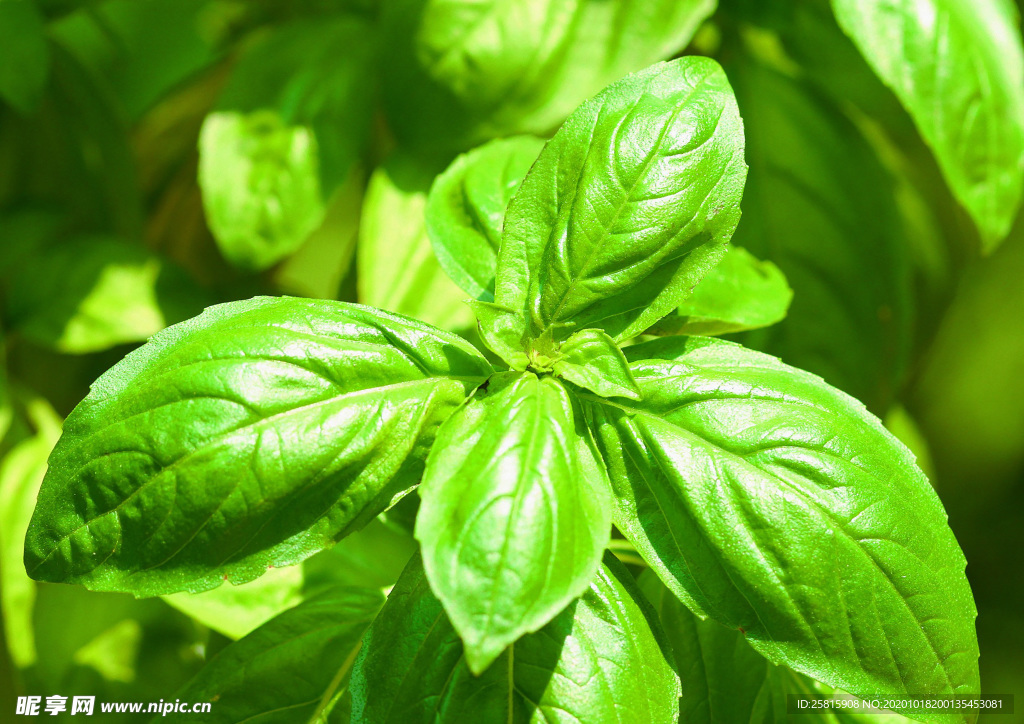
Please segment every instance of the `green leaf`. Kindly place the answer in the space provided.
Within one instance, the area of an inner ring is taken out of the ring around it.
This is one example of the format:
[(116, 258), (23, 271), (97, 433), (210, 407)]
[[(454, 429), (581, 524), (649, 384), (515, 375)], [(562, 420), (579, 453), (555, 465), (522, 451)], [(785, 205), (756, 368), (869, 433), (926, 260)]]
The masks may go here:
[(382, 23), (389, 53), (384, 57), (384, 99), (390, 122), (400, 139), (413, 148), (442, 151), (464, 150), (492, 138), (527, 133), (546, 136), (579, 104), (622, 76), (677, 54), (688, 44), (699, 24), (715, 10), (715, 0), (650, 0), (640, 3), (629, 0), (525, 0), (516, 4), (492, 0), (401, 0), (384, 4)]
[(184, 592), (163, 596), (163, 600), (175, 608), (208, 627), (232, 639), (240, 639), (279, 614), (302, 601), (303, 569), (297, 565), (283, 568), (268, 570), (262, 577), (242, 585), (223, 585), (217, 588), (199, 593)]
[(152, 595), (212, 589), (224, 580), (242, 584), (263, 574), (268, 567), (295, 564), (366, 524), (418, 482), (428, 449), (441, 422), (493, 369), (466, 341), (413, 320), (346, 303), (285, 298), (258, 298), (211, 307), (199, 317), (161, 332), (97, 380), (85, 400), (72, 413), (50, 462), (26, 545), (26, 563), (31, 575), (39, 580), (82, 583), (91, 588)]
[(521, 315), (514, 310), (493, 303), (473, 300), (467, 300), (468, 305), (477, 317), (479, 334), (486, 347), (508, 364), (511, 369), (522, 371), (531, 365), (531, 359), (522, 348)]
[[(348, 536), (337, 544), (303, 563), (304, 591), (315, 590), (333, 585), (346, 585), (367, 588), (390, 588), (395, 584), (408, 561), (419, 550), (411, 533), (401, 532), (376, 519), (364, 528)], [(416, 496), (409, 496), (402, 501), (415, 500)]]
[(24, 539), (38, 491), (46, 469), (46, 461), (60, 433), (61, 420), (45, 400), (38, 398), (27, 402), (27, 414), (35, 430), (34, 435), (17, 443), (0, 461), (0, 607), (4, 628), (3, 633), (13, 663), (20, 668), (27, 668), (36, 662), (37, 654), (33, 631), (33, 607), (36, 595), (36, 584), (27, 575), (23, 561)]
[[(382, 593), (363, 589), (339, 587), (306, 601), (274, 618), (252, 633), (221, 651), (174, 697), (184, 701), (213, 703), (203, 720), (212, 724), (232, 724), (248, 722), (291, 724), (295, 722), (316, 722), (346, 687), (363, 635), (385, 602)], [(182, 722), (196, 719), (192, 713), (172, 713), (155, 721)]]
[[(626, 349), (644, 402), (616, 403), (580, 393), (619, 501), (615, 523), (670, 588), (692, 610), (734, 628), (742, 628), (752, 646), (769, 659), (860, 697), (977, 697), (979, 689), (974, 603), (964, 571), (965, 561), (937, 496), (909, 453), (862, 405), (813, 376), (735, 344), (704, 338), (668, 337)], [(961, 721), (962, 713), (921, 709), (905, 713), (931, 721)]]
[(744, 214), (733, 243), (779, 265), (795, 294), (786, 319), (775, 326), (744, 335), (744, 343), (783, 358), (788, 363), (814, 373), (880, 412), (886, 410), (902, 381), (913, 336), (907, 238), (896, 203), (892, 180), (872, 147), (835, 104), (803, 83), (766, 67), (744, 54), (734, 54), (728, 71), (747, 125), (747, 148), (751, 168), (744, 200)]
[(491, 142), (457, 158), (434, 182), (428, 198), (426, 213), (427, 230), (440, 265), (453, 281), (474, 298), (487, 302), (494, 301), (494, 278), (507, 205), (545, 144), (542, 140), (531, 136), (518, 136)]
[[(728, 628), (711, 620), (701, 620), (692, 613), (666, 588), (649, 568), (638, 577), (638, 586), (653, 604), (673, 653), (682, 687), (679, 721), (688, 724), (731, 724), (735, 722), (760, 722), (766, 724), (789, 724), (793, 718), (787, 713), (788, 695), (812, 700), (825, 698), (814, 681), (785, 667), (774, 665), (753, 649), (738, 630)], [(837, 720), (828, 709), (808, 709), (798, 720), (812, 724), (834, 724)]]
[(242, 269), (263, 270), (297, 250), (324, 219), (325, 204), (320, 185), (317, 141), (311, 130), (304, 125), (288, 125), (274, 111), (262, 110), (249, 114), (218, 112), (206, 117), (200, 138), (200, 160), (199, 178), (207, 220), (222, 252), (229, 261)]
[(43, 249), (26, 259), (11, 285), (8, 300), (11, 325), (31, 339), (66, 353), (86, 353), (100, 351), (120, 344), (143, 341), (167, 326), (181, 321), (201, 311), (208, 297), (176, 266), (140, 246), (112, 238), (90, 237)]
[(639, 399), (640, 394), (622, 351), (608, 335), (599, 330), (587, 329), (576, 333), (565, 342), (559, 351), (560, 358), (553, 363), (552, 368), (556, 375), (604, 397), (622, 396), (633, 399)]
[(773, 325), (784, 319), (793, 297), (785, 276), (772, 262), (758, 260), (743, 248), (731, 247), (723, 258), (695, 288), (692, 295), (673, 313), (656, 323), (647, 333), (712, 336), (756, 329)]
[(44, 19), (33, 0), (5, 0), (0, 3), (0, 98), (9, 103), (22, 113), (28, 115), (36, 110), (42, 98), (49, 72), (50, 56)]
[(1024, 60), (1017, 9), (1005, 0), (899, 0), (832, 0), (831, 4), (841, 27), (851, 38), (880, 78), (894, 91), (933, 150), (952, 190), (974, 219), (981, 231), (986, 251), (994, 249), (1007, 234), (1019, 208), (1024, 177)]
[(472, 675), (462, 645), (440, 602), (433, 596), (418, 559), (413, 559), (366, 637), (352, 676), (353, 722), (378, 724), (431, 722), (435, 724), (475, 721), (549, 722), (556, 721), (669, 724), (677, 721), (679, 683), (664, 652), (666, 648), (650, 608), (621, 564), (609, 555), (582, 597), (560, 613), (539, 632), (522, 637), (481, 676)]
[(539, 378), (531, 373), (498, 373), (443, 425), (429, 457), (420, 492), (422, 501), (414, 532), (421, 545), (427, 576), (466, 646), (469, 669), (478, 674), (524, 633), (537, 631), (586, 589), (597, 569), (610, 533), (610, 504), (606, 479), (593, 459), (567, 390), (551, 377)]
[(360, 301), (368, 305), (411, 316), (447, 330), (462, 330), (473, 326), (473, 313), (464, 303), (466, 296), (440, 268), (426, 232), (424, 214), (428, 191), (433, 175), (408, 156), (395, 156), (374, 171), (367, 188), (359, 231), (358, 262), (358, 289)]
[(540, 353), (552, 356), (558, 343), (579, 329), (599, 327), (618, 341), (635, 336), (677, 307), (722, 255), (739, 218), (739, 204), (745, 176), (742, 127), (731, 89), (719, 65), (707, 58), (687, 57), (653, 66), (613, 84), (578, 109), (548, 143), (509, 206), (499, 259), (495, 302), (525, 314), (524, 335)]
[(372, 114), (371, 60), (373, 55), (373, 30), (365, 23), (350, 17), (297, 21), (278, 30), (243, 56), (218, 103), (218, 110), (206, 117), (201, 134), (199, 179), (209, 226), (227, 259), (243, 269), (263, 270), (294, 252), (323, 221), (331, 196), (348, 176), (365, 143)]

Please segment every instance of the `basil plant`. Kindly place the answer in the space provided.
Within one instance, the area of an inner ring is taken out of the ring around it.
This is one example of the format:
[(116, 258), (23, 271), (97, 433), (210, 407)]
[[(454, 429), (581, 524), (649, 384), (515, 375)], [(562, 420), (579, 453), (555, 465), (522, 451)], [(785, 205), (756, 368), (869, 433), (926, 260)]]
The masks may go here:
[[(50, 461), (26, 541), (26, 568), (34, 579), (151, 596), (250, 582), (271, 568), (297, 564), (381, 516), (412, 527), (419, 549), (387, 596), (345, 590), (304, 602), (223, 651), (181, 696), (214, 701), (212, 720), (410, 722), (572, 721), (587, 722), (785, 721), (792, 698), (977, 698), (979, 690), (976, 613), (963, 558), (938, 498), (912, 456), (863, 405), (810, 374), (729, 341), (690, 333), (709, 330), (709, 315), (688, 305), (713, 278), (737, 224), (746, 173), (742, 122), (726, 75), (712, 59), (685, 56), (625, 77), (580, 106), (547, 143), (523, 135), (499, 140), (458, 158), (436, 181), (427, 203), (427, 226), (440, 263), (471, 298), (482, 346), (411, 318), (345, 302), (265, 297), (223, 304), (157, 334), (101, 377), (68, 419)], [(964, 712), (921, 705), (900, 712), (923, 721), (963, 721)], [(311, 689), (301, 667), (326, 671), (329, 686)], [(231, 686), (247, 690), (247, 701), (228, 705)], [(742, 319), (722, 320), (726, 329), (744, 329)]]

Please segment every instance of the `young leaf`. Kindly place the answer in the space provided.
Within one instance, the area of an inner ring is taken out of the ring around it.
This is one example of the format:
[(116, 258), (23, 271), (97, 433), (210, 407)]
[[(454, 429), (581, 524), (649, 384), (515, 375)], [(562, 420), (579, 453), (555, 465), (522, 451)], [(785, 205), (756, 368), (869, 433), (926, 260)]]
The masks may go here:
[(100, 351), (119, 344), (143, 341), (170, 324), (179, 322), (200, 312), (207, 296), (176, 266), (140, 246), (116, 239), (97, 237), (79, 239), (50, 248), (44, 248), (27, 258), (11, 285), (8, 300), (11, 324), (27, 337), (65, 353), (86, 353)]
[(440, 265), (453, 281), (474, 298), (487, 302), (494, 301), (494, 277), (506, 210), (510, 200), (543, 147), (543, 140), (530, 136), (518, 136), (491, 142), (457, 158), (444, 173), (438, 176), (431, 189), (426, 210), (427, 230)]
[[(965, 559), (948, 525), (942, 505), (909, 453), (862, 405), (810, 375), (735, 344), (704, 338), (669, 337), (626, 349), (644, 401), (626, 404), (581, 394), (619, 502), (615, 522), (675, 594), (696, 612), (743, 631), (756, 651), (817, 680), (862, 697), (976, 697), (979, 691), (974, 602), (964, 573)], [(960, 721), (964, 713), (923, 709), (905, 712), (929, 721)]]
[(720, 258), (739, 218), (739, 204), (746, 173), (741, 122), (729, 84), (718, 64), (706, 58), (686, 57), (654, 66), (616, 82), (580, 107), (546, 146), (509, 206), (499, 259), (495, 302), (525, 314), (523, 334), (544, 352), (579, 329), (598, 326), (618, 341), (637, 335), (677, 307)]
[(667, 724), (677, 722), (679, 683), (666, 656), (666, 648), (652, 612), (621, 563), (608, 554), (586, 592), (538, 632), (519, 639), (479, 677), (470, 671), (462, 645), (442, 606), (434, 596), (416, 557), (410, 563), (378, 618), (370, 628), (352, 674), (353, 722), (359, 724), (400, 724), (508, 721), (525, 722), (558, 721)]
[(587, 329), (576, 333), (563, 344), (559, 351), (560, 359), (554, 362), (552, 369), (556, 375), (605, 397), (622, 396), (633, 399), (639, 399), (639, 392), (622, 351), (608, 335), (599, 330)]
[(745, 249), (732, 246), (723, 258), (694, 289), (692, 295), (682, 303), (678, 309), (655, 324), (647, 333), (712, 336), (756, 329), (773, 325), (784, 319), (793, 296), (783, 273), (771, 262), (758, 260)]
[(406, 145), (435, 152), (464, 150), (492, 138), (525, 133), (548, 135), (576, 106), (622, 76), (674, 55), (687, 45), (700, 23), (714, 11), (715, 0), (524, 0), (512, 4), (493, 0), (399, 0), (384, 4), (382, 19), (389, 52), (384, 59), (384, 99), (391, 124)]
[(44, 18), (33, 0), (8, 1), (0, 2), (0, 99), (4, 100), (26, 115), (33, 113), (37, 108), (46, 85), (49, 69), (50, 57)]
[(852, 39), (880, 78), (893, 90), (916, 123), (923, 137), (932, 147), (950, 187), (975, 220), (981, 232), (986, 250), (993, 250), (1007, 234), (1019, 208), (1024, 177), (1024, 61), (1017, 10), (1003, 0), (899, 0), (831, 0), (839, 24)]
[(745, 335), (744, 343), (780, 357), (788, 363), (824, 377), (826, 381), (865, 402), (871, 410), (885, 411), (902, 380), (911, 341), (910, 277), (906, 237), (890, 177), (870, 144), (837, 106), (803, 82), (772, 70), (744, 54), (735, 54), (727, 70), (748, 126), (747, 143), (751, 168), (743, 204), (744, 214), (733, 242), (780, 266), (794, 292), (793, 303), (781, 324)]
[[(212, 702), (211, 711), (202, 717), (212, 724), (232, 724), (249, 721), (272, 722), (318, 722), (345, 689), (364, 634), (386, 600), (380, 592), (358, 588), (338, 587), (306, 601), (274, 618), (244, 638), (222, 650), (174, 697), (189, 702)], [(196, 719), (192, 713), (171, 713), (160, 721), (183, 722)]]
[(373, 172), (365, 197), (360, 224), (358, 248), (358, 291), (360, 301), (371, 306), (411, 316), (447, 330), (464, 330), (473, 326), (473, 314), (465, 303), (466, 296), (440, 268), (425, 229), (424, 211), (433, 174), (409, 157), (399, 155), (392, 158)]
[[(26, 574), (23, 559), (23, 541), (32, 513), (32, 508), (46, 469), (46, 461), (60, 433), (60, 419), (45, 400), (40, 398), (29, 401), (26, 411), (35, 429), (35, 434), (12, 447), (0, 461), (0, 610), (4, 628), (3, 633), (12, 662), (19, 668), (27, 668), (36, 662), (37, 654), (33, 631), (33, 610), (36, 594), (36, 585)], [(0, 430), (0, 439), (6, 430)]]
[(226, 579), (239, 584), (258, 578), (268, 567), (297, 563), (366, 523), (417, 483), (438, 425), (493, 368), (464, 340), (413, 320), (346, 303), (282, 298), (258, 298), (212, 307), (198, 318), (165, 330), (102, 376), (70, 416), (52, 457), (26, 543), (26, 566), (37, 580), (79, 582), (93, 589), (127, 591), (140, 595), (208, 590)]
[(538, 630), (586, 589), (598, 567), (610, 532), (610, 505), (606, 482), (577, 432), (577, 417), (567, 390), (551, 377), (539, 378), (531, 373), (505, 373), (492, 377), (486, 390), (480, 391), (442, 426), (428, 461), (420, 492), (422, 503), (416, 523), (416, 537), (421, 543), (426, 574), (466, 646), (467, 664), (476, 675), (483, 671), (513, 642), (525, 633)]

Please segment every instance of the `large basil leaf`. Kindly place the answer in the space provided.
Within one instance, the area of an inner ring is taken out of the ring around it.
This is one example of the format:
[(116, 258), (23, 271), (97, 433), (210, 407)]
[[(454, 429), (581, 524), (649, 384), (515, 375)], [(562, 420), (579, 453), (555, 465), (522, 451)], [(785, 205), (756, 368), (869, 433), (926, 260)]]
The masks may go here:
[[(60, 433), (61, 420), (45, 400), (38, 398), (27, 401), (26, 412), (35, 434), (18, 442), (0, 460), (0, 612), (2, 616), (4, 637), (11, 660), (18, 668), (26, 668), (37, 661), (32, 613), (36, 597), (36, 584), (26, 574), (23, 560), (24, 538), (32, 513), (33, 505), (46, 469), (46, 461)], [(8, 403), (0, 399), (0, 418), (9, 418)], [(5, 423), (0, 429), (0, 440), (7, 431)]]
[(901, 384), (912, 335), (906, 239), (890, 179), (869, 143), (833, 103), (801, 82), (770, 69), (745, 54), (734, 54), (728, 69), (748, 129), (747, 144), (750, 172), (743, 204), (744, 215), (733, 241), (762, 259), (773, 261), (785, 274), (795, 294), (786, 319), (772, 327), (745, 335), (744, 343), (777, 355), (790, 364), (815, 373), (866, 403), (873, 410), (884, 411)]
[[(274, 618), (249, 635), (221, 651), (175, 697), (193, 702), (212, 702), (211, 710), (202, 719), (213, 724), (233, 724), (247, 722), (291, 724), (295, 722), (319, 722), (344, 691), (364, 633), (384, 603), (384, 596), (379, 592), (366, 589), (339, 587), (306, 601)], [(196, 719), (192, 713), (173, 714), (161, 718), (156, 721), (184, 722)]]
[(424, 211), (433, 174), (410, 157), (398, 155), (376, 169), (371, 177), (362, 209), (358, 247), (358, 290), (360, 302), (417, 318), (444, 329), (461, 330), (473, 326), (473, 314), (465, 302), (467, 296), (442, 270), (432, 249), (425, 226)]
[(578, 105), (612, 81), (677, 53), (690, 41), (699, 23), (714, 11), (715, 0), (522, 0), (512, 3), (495, 0), (399, 0), (385, 4), (383, 22), (389, 54), (385, 57), (384, 101), (399, 138), (418, 149), (463, 150), (492, 138), (524, 133), (546, 135)]
[(330, 197), (348, 175), (365, 142), (372, 114), (371, 62), (374, 54), (372, 27), (349, 16), (296, 22), (284, 27), (245, 53), (218, 103), (218, 110), (206, 117), (201, 134), (199, 179), (208, 223), (225, 257), (241, 268), (263, 270), (295, 251), (322, 222)]
[(141, 246), (116, 239), (103, 237), (86, 237), (56, 246), (42, 248), (24, 260), (18, 273), (12, 281), (7, 299), (11, 324), (28, 338), (66, 353), (85, 353), (103, 350), (119, 344), (143, 341), (170, 324), (177, 323), (202, 311), (206, 296), (181, 269)]
[(678, 309), (655, 324), (648, 332), (658, 334), (681, 334), (711, 336), (756, 329), (773, 325), (784, 319), (793, 297), (784, 274), (771, 262), (758, 260), (745, 249), (734, 246), (694, 289), (692, 295), (682, 303)]
[(466, 646), (465, 656), (472, 671), (478, 674), (524, 633), (538, 630), (587, 588), (597, 569), (610, 533), (610, 504), (607, 480), (596, 464), (578, 428), (582, 427), (566, 389), (551, 377), (539, 378), (531, 373), (504, 373), (491, 378), (486, 389), (479, 392), (443, 425), (429, 457), (420, 492), (422, 502), (416, 522), (416, 537), (421, 543), (426, 574)]
[(578, 109), (547, 144), (509, 206), (500, 253), (495, 296), (497, 304), (525, 315), (523, 332), (532, 350), (552, 357), (558, 344), (578, 329), (600, 327), (617, 340), (631, 338), (677, 307), (722, 255), (739, 218), (739, 204), (745, 177), (742, 125), (729, 84), (717, 63), (705, 58), (687, 57), (656, 65), (613, 84)]
[(368, 634), (352, 675), (353, 723), (404, 724), (480, 721), (538, 722), (559, 721), (668, 724), (677, 720), (679, 683), (666, 656), (667, 649), (650, 608), (621, 564), (608, 554), (586, 593), (538, 632), (522, 637), (482, 675), (474, 676), (466, 662), (463, 646), (438, 600), (433, 595), (417, 558), (409, 565)]
[[(710, 619), (702, 621), (691, 612), (666, 588), (649, 568), (638, 577), (638, 585), (653, 604), (673, 653), (682, 686), (679, 720), (681, 724), (731, 724), (738, 722), (773, 724), (789, 724), (793, 719), (787, 712), (787, 695), (812, 700), (825, 698), (814, 681), (785, 667), (774, 665), (753, 649), (738, 630), (728, 628)], [(834, 724), (837, 720), (828, 709), (809, 709), (801, 714), (799, 721), (809, 724)]]
[(34, 112), (41, 100), (48, 76), (50, 58), (44, 19), (34, 0), (0, 2), (0, 98), (27, 115)]
[(1024, 54), (1021, 44), (1018, 12), (1005, 0), (831, 0), (838, 21), (882, 80), (893, 90), (913, 118), (923, 137), (932, 147), (950, 187), (978, 224), (988, 250), (994, 248), (1007, 234), (1019, 208), (1024, 174)]
[(144, 595), (211, 589), (225, 579), (239, 584), (256, 578), (269, 567), (297, 563), (366, 523), (418, 482), (426, 453), (440, 423), (493, 369), (466, 341), (415, 321), (351, 304), (283, 298), (260, 298), (213, 307), (197, 318), (161, 332), (95, 382), (89, 395), (71, 414), (52, 457), (26, 543), (26, 564), (31, 575), (40, 580), (78, 582), (98, 590), (122, 590)]
[[(738, 345), (713, 339), (668, 337), (626, 349), (643, 396), (641, 403), (612, 402), (581, 393), (619, 502), (615, 522), (675, 594), (696, 612), (743, 631), (753, 647), (773, 661), (858, 696), (975, 697), (979, 690), (974, 602), (964, 573), (965, 559), (947, 523), (942, 504), (906, 449), (862, 405), (813, 376)], [(922, 709), (907, 713), (931, 721), (959, 721), (962, 713)]]
[(533, 136), (518, 136), (491, 142), (457, 158), (432, 186), (426, 210), (427, 231), (441, 267), (458, 285), (475, 299), (492, 302), (494, 293), (494, 276), (507, 205), (545, 143)]

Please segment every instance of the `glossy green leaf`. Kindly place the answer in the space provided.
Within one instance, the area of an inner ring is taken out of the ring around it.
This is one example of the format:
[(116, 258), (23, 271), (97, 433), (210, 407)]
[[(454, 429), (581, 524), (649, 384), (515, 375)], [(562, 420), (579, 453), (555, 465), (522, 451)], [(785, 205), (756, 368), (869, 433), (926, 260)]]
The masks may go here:
[(85, 353), (103, 350), (120, 344), (143, 341), (167, 326), (179, 322), (200, 312), (208, 298), (178, 267), (140, 246), (115, 239), (97, 237), (79, 239), (50, 248), (45, 247), (27, 258), (12, 282), (8, 298), (9, 312), (13, 327), (33, 340), (67, 353)]
[(472, 672), (479, 674), (524, 633), (537, 631), (587, 588), (596, 571), (610, 533), (610, 503), (606, 478), (594, 461), (567, 390), (551, 377), (539, 378), (531, 373), (497, 374), (440, 428), (419, 490), (422, 502), (416, 523), (416, 537), (421, 543), (426, 574), (466, 646), (466, 659)]
[(35, 111), (41, 100), (49, 73), (50, 56), (44, 20), (34, 0), (5, 0), (0, 3), (0, 99), (9, 103), (22, 113), (29, 114)]
[(366, 193), (359, 232), (358, 259), (358, 289), (360, 301), (379, 308), (412, 316), (444, 329), (462, 330), (473, 326), (473, 314), (464, 302), (468, 296), (441, 270), (426, 232), (424, 217), (428, 189), (433, 178), (432, 174), (409, 157), (396, 156), (374, 171)]
[(525, 314), (523, 335), (530, 346), (551, 357), (558, 343), (579, 329), (598, 326), (618, 341), (634, 336), (677, 307), (720, 258), (737, 223), (745, 173), (742, 125), (726, 76), (715, 62), (706, 58), (687, 57), (654, 66), (616, 82), (580, 107), (546, 146), (509, 206), (499, 259), (495, 302)]
[(586, 722), (670, 724), (677, 720), (679, 684), (666, 656), (666, 647), (649, 606), (635, 586), (629, 573), (612, 556), (607, 557), (585, 593), (538, 632), (519, 639), (479, 677), (471, 674), (462, 645), (440, 602), (434, 597), (419, 562), (414, 558), (370, 629), (352, 675), (353, 721), (359, 724), (489, 722)]
[(332, 194), (348, 175), (365, 142), (372, 113), (372, 91), (369, 66), (373, 50), (371, 27), (350, 17), (324, 19), (295, 22), (280, 29), (245, 53), (218, 103), (218, 110), (206, 117), (200, 137), (199, 179), (208, 223), (226, 259), (244, 269), (263, 270), (296, 251), (323, 220)]
[(1024, 61), (1018, 11), (1005, 0), (831, 0), (838, 21), (882, 80), (895, 92), (934, 151), (951, 189), (971, 214), (982, 233), (986, 249), (991, 250), (1007, 235), (1019, 208), (1024, 177)]
[(383, 18), (388, 55), (384, 59), (384, 100), (392, 124), (402, 141), (421, 149), (464, 150), (489, 139), (524, 133), (547, 135), (580, 103), (620, 77), (677, 54), (690, 40), (699, 24), (715, 10), (715, 0), (524, 0), (512, 3), (495, 0), (401, 0), (385, 4)]
[(473, 298), (489, 302), (493, 301), (495, 272), (506, 210), (509, 202), (544, 145), (542, 140), (530, 135), (493, 141), (457, 158), (436, 180), (431, 188), (426, 210), (427, 230), (440, 265), (453, 281)]
[(122, 590), (144, 595), (207, 590), (226, 580), (239, 584), (255, 579), (269, 567), (298, 563), (371, 520), (418, 482), (426, 454), (440, 423), (493, 369), (467, 342), (416, 321), (345, 303), (284, 298), (259, 298), (212, 307), (199, 317), (161, 332), (96, 381), (88, 397), (72, 412), (51, 461), (26, 543), (26, 563), (31, 575), (40, 580), (77, 582), (99, 590)]
[(33, 435), (13, 446), (0, 461), (0, 611), (2, 615), (4, 636), (12, 662), (21, 669), (36, 663), (37, 654), (33, 630), (33, 607), (36, 596), (36, 584), (28, 577), (23, 560), (24, 538), (32, 513), (36, 497), (46, 469), (46, 461), (60, 433), (61, 420), (45, 400), (38, 398), (27, 402), (27, 415), (35, 430)]
[[(668, 337), (626, 349), (644, 400), (640, 403), (612, 402), (581, 394), (619, 501), (615, 522), (674, 593), (696, 612), (743, 631), (754, 648), (773, 661), (858, 696), (975, 697), (979, 691), (974, 601), (964, 571), (965, 559), (948, 525), (942, 504), (906, 449), (862, 405), (811, 375), (734, 344), (706, 338)], [(907, 713), (931, 721), (961, 721), (963, 713), (922, 709)]]
[(744, 343), (775, 355), (790, 364), (822, 376), (829, 383), (860, 399), (873, 410), (885, 411), (902, 383), (911, 342), (910, 271), (907, 256), (907, 239), (894, 195), (894, 186), (873, 148), (833, 102), (806, 84), (768, 68), (744, 54), (735, 55), (727, 69), (748, 128), (747, 144), (750, 172), (743, 204), (744, 214), (733, 243), (779, 266), (795, 294), (786, 318), (780, 324), (744, 335)]
[[(279, 615), (244, 638), (221, 651), (174, 697), (184, 701), (213, 703), (209, 712), (202, 715), (203, 721), (213, 724), (235, 724), (242, 722), (265, 724), (289, 724), (321, 721), (329, 706), (346, 687), (363, 635), (384, 603), (384, 596), (377, 591), (340, 587), (317, 596)], [(196, 715), (189, 712), (160, 717), (158, 721), (179, 722), (195, 721)]]
[(655, 324), (647, 333), (711, 336), (756, 329), (773, 325), (784, 319), (793, 297), (784, 274), (771, 262), (758, 260), (745, 249), (734, 246), (694, 289), (692, 295), (682, 303), (678, 309)]
[(622, 396), (633, 399), (639, 399), (640, 394), (622, 351), (608, 335), (600, 330), (586, 329), (576, 333), (567, 340), (559, 350), (559, 357), (552, 363), (552, 370), (558, 376), (604, 397)]

